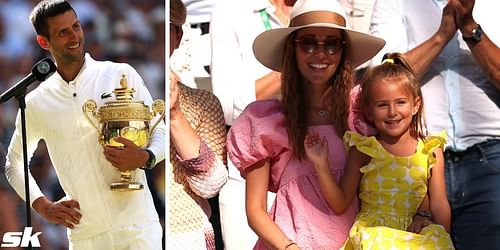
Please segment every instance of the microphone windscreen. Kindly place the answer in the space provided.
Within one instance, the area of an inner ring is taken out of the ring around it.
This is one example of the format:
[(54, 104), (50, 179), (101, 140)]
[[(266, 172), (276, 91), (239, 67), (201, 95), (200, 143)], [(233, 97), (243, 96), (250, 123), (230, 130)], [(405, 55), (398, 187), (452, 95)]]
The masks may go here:
[(49, 58), (45, 58), (40, 61), (33, 66), (32, 71), (33, 74), (38, 81), (43, 81), (46, 79), (56, 71), (56, 67), (53, 61)]

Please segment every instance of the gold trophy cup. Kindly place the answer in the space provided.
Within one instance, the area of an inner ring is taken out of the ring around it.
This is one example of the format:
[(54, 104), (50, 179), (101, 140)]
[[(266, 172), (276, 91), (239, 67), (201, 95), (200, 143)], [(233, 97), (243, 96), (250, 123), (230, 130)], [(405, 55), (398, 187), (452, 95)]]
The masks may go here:
[[(91, 99), (86, 101), (83, 106), (83, 111), (86, 117), (99, 133), (99, 143), (103, 146), (109, 146), (120, 147), (124, 145), (117, 142), (113, 138), (120, 136), (128, 139), (135, 143), (138, 147), (143, 148), (147, 147), (153, 130), (165, 116), (165, 102), (162, 100), (155, 100), (152, 104), (152, 110), (140, 100), (134, 100), (133, 94), (136, 90), (127, 87), (127, 80), (125, 75), (122, 75), (120, 82), (121, 88), (116, 88), (113, 92), (117, 100), (107, 102), (97, 110), (97, 105), (95, 101)], [(126, 191), (138, 190), (143, 189), (143, 184), (132, 181), (132, 171), (121, 171), (120, 182), (112, 183), (110, 187), (111, 190)], [(150, 129), (150, 121), (159, 113), (161, 116)], [(99, 121), (99, 125), (96, 125), (89, 116), (89, 113)]]

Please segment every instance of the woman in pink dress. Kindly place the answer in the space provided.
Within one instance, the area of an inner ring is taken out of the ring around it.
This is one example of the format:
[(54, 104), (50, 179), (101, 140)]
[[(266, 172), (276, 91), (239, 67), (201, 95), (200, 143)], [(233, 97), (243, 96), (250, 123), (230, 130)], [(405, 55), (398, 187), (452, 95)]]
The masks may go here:
[[(260, 236), (254, 249), (339, 249), (347, 237), (358, 209), (355, 200), (343, 214), (335, 214), (329, 207), (320, 191), (318, 179), (312, 164), (306, 159), (303, 143), (306, 134), (312, 130), (321, 136), (326, 136), (329, 142), (330, 168), (333, 176), (338, 179), (343, 175), (346, 162), (346, 152), (341, 138), (346, 130), (353, 129), (353, 118), (349, 118), (350, 102), (350, 94), (352, 86), (352, 69), (375, 55), (385, 44), (384, 40), (346, 28), (344, 11), (337, 1), (311, 0), (300, 0), (293, 6), (289, 28), (270, 29), (258, 36), (254, 42), (254, 54), (261, 63), (274, 70), (282, 72), (282, 99), (257, 101), (249, 105), (234, 123), (228, 135), (227, 144), (230, 157), (246, 180), (246, 208), (249, 226)], [(276, 199), (270, 211), (266, 211), (266, 199), (268, 190), (276, 193)]]

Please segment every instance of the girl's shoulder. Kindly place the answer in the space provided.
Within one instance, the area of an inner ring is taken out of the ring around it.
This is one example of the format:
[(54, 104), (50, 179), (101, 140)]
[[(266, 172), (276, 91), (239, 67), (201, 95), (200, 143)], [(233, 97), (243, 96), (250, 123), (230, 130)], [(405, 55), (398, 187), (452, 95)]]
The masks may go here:
[(425, 140), (421, 141), (422, 145), (423, 145), (421, 150), (422, 154), (428, 156), (428, 162), (430, 166), (432, 166), (437, 162), (436, 157), (434, 153), (435, 150), (440, 149), (440, 150), (444, 151), (446, 143), (446, 132), (444, 131), (438, 132), (440, 133), (430, 135), (425, 138)]
[(354, 147), (359, 151), (367, 155), (372, 158), (384, 158), (388, 156), (388, 154), (374, 136), (364, 136), (356, 132), (352, 131), (346, 131), (343, 138), (344, 143), (347, 148)]
[(435, 149), (440, 148), (444, 150), (446, 143), (446, 139), (447, 135), (445, 130), (442, 131), (438, 133), (429, 135), (423, 140), (424, 148), (424, 152), (431, 152)]

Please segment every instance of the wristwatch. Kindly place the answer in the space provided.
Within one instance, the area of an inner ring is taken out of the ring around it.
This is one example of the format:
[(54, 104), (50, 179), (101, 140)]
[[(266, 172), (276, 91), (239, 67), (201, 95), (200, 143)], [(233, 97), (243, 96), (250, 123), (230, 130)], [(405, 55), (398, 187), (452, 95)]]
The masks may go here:
[(146, 166), (141, 167), (141, 169), (145, 170), (149, 170), (153, 168), (154, 168), (156, 162), (156, 158), (154, 154), (151, 150), (147, 149), (144, 150), (148, 153), (149, 157), (145, 165)]
[(484, 33), (480, 25), (479, 24), (476, 28), (472, 29), (472, 33), (471, 37), (466, 37), (464, 36), (462, 37), (464, 41), (469, 42), (477, 42), (481, 41), (484, 35)]

